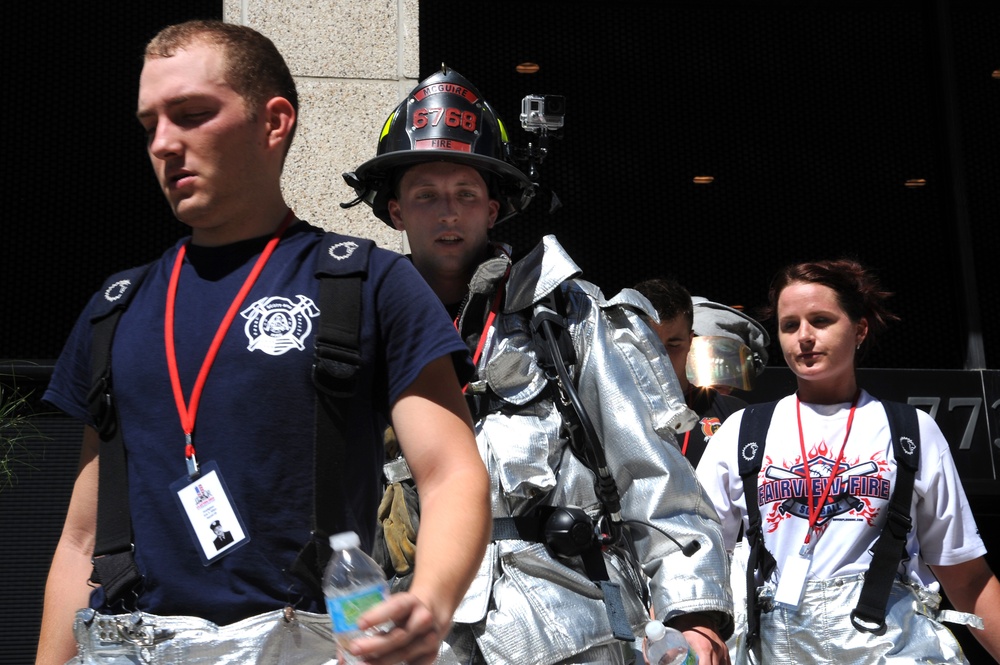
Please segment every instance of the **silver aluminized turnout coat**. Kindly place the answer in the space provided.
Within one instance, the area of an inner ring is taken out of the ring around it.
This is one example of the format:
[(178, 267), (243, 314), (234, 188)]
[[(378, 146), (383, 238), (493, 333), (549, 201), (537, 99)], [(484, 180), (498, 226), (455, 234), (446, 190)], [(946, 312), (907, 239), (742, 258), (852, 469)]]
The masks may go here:
[[(697, 417), (685, 406), (678, 383), (659, 342), (639, 316), (655, 316), (647, 300), (629, 288), (608, 301), (596, 286), (574, 277), (581, 272), (552, 235), (512, 267), (506, 251), (482, 263), (471, 283), (458, 326), (473, 351), (477, 348), (498, 287), (509, 267), (504, 296), (477, 363), (478, 375), (467, 390), (492, 406), (475, 414), (478, 446), (491, 475), (494, 519), (528, 514), (537, 506), (576, 506), (596, 519), (602, 513), (592, 474), (570, 448), (560, 413), (539, 362), (530, 327), (532, 306), (555, 289), (562, 289), (567, 327), (576, 353), (575, 374), (579, 395), (601, 440), (621, 498), (622, 515), (631, 533), (641, 575), (635, 575), (622, 549), (605, 547), (604, 557), (611, 580), (620, 584), (628, 621), (638, 637), (649, 613), (641, 598), (647, 586), (654, 615), (663, 621), (688, 612), (718, 612), (724, 637), (731, 628), (732, 602), (728, 579), (729, 564), (716, 514), (687, 462), (679, 452), (673, 435), (691, 428)], [(541, 541), (497, 538), (497, 530), (477, 576), (455, 616), (455, 628), (445, 645), (441, 662), (468, 661), (472, 638), (488, 663), (546, 664), (573, 657), (573, 662), (621, 662), (623, 649), (612, 633), (601, 589), (588, 577), (581, 557), (556, 557)], [(689, 557), (679, 550), (694, 540), (700, 547)], [(642, 643), (626, 643), (626, 654)]]

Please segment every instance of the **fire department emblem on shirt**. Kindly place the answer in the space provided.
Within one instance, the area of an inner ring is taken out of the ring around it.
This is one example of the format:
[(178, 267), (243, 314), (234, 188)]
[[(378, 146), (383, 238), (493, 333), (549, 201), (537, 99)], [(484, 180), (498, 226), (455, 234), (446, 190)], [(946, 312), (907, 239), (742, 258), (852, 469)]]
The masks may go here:
[(279, 296), (265, 297), (255, 302), (241, 312), (242, 316), (247, 319), (244, 329), (249, 341), (248, 351), (261, 350), (270, 355), (281, 355), (292, 349), (301, 351), (305, 348), (304, 341), (311, 331), (312, 325), (311, 319), (319, 316), (319, 310), (311, 299), (305, 296), (297, 295), (298, 302)]

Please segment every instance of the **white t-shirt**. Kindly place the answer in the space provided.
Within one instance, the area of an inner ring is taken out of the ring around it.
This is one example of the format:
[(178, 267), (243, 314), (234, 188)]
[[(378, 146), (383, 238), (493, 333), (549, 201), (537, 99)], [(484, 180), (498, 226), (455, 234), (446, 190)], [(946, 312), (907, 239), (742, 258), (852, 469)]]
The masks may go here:
[[(812, 536), (814, 545), (809, 578), (825, 579), (865, 572), (873, 558), (870, 553), (886, 519), (896, 468), (887, 418), (882, 403), (863, 390), (836, 478)], [(909, 560), (900, 564), (907, 578), (936, 590), (939, 586), (927, 565), (955, 565), (986, 554), (945, 437), (930, 416), (919, 409), (920, 455), (910, 512), (915, 524), (906, 541)], [(762, 466), (758, 476), (758, 500), (765, 545), (777, 560), (776, 582), (785, 559), (800, 552), (808, 530), (808, 492), (796, 414), (796, 399), (794, 395), (779, 400), (768, 430)], [(733, 549), (741, 524), (747, 525), (746, 505), (737, 456), (739, 433), (743, 410), (730, 416), (714, 436), (698, 465), (697, 474), (720, 515), (727, 548)], [(830, 405), (801, 404), (802, 433), (813, 490), (813, 505), (819, 500), (842, 447), (851, 403)]]

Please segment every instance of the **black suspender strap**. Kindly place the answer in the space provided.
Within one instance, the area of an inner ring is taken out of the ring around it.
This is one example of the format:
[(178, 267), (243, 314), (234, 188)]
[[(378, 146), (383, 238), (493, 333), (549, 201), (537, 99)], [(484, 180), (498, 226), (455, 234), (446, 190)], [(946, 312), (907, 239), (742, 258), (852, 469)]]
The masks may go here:
[[(361, 284), (367, 273), (367, 260), (373, 243), (348, 240), (338, 241), (339, 236), (328, 235), (318, 258), (317, 276), (320, 280), (319, 295), (320, 318), (315, 338), (315, 363), (313, 369), (313, 381), (322, 394), (335, 397), (350, 397), (356, 390), (357, 370), (360, 364)], [(323, 312), (331, 312), (330, 316), (323, 316)]]
[(860, 631), (882, 635), (886, 629), (885, 618), (888, 599), (900, 562), (905, 555), (906, 536), (912, 527), (910, 512), (915, 474), (918, 468), (919, 454), (919, 424), (915, 407), (897, 402), (882, 401), (888, 420), (895, 458), (897, 465), (895, 484), (888, 507), (887, 519), (873, 549), (873, 559), (865, 575), (858, 605), (851, 613), (852, 624)]
[(317, 276), (320, 282), (318, 300), (320, 318), (315, 337), (315, 359), (312, 378), (316, 388), (314, 455), (314, 497), (313, 522), (310, 540), (300, 552), (291, 570), (304, 581), (318, 589), (321, 585), (321, 574), (330, 555), (328, 538), (342, 521), (343, 509), (350, 503), (345, 495), (350, 470), (345, 465), (347, 441), (346, 424), (352, 415), (348, 412), (349, 399), (358, 389), (358, 372), (361, 362), (360, 339), (362, 296), (362, 284), (367, 275), (368, 257), (374, 242), (327, 234), (318, 257)]
[(768, 429), (777, 401), (750, 405), (743, 411), (738, 444), (739, 473), (742, 479), (749, 525), (745, 535), (749, 545), (749, 554), (746, 579), (747, 624), (748, 628), (747, 645), (748, 650), (758, 637), (760, 628), (760, 608), (757, 602), (756, 574), (758, 569), (763, 579), (767, 579), (776, 567), (776, 561), (764, 545), (757, 494), (758, 476), (762, 463)]
[(147, 265), (114, 275), (107, 281), (103, 292), (104, 300), (92, 320), (91, 357), (91, 389), (88, 395), (89, 409), (101, 439), (99, 457), (98, 515), (91, 582), (102, 586), (105, 596), (105, 604), (111, 606), (121, 599), (125, 592), (135, 588), (142, 578), (134, 561), (128, 490), (125, 447), (112, 394), (112, 344), (115, 331), (120, 318), (146, 273)]

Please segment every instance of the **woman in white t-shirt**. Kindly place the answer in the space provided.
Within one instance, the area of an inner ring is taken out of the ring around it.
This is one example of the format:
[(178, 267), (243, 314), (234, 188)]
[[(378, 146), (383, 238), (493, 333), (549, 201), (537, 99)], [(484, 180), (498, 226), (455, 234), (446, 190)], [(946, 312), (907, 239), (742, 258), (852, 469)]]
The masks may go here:
[[(855, 375), (856, 360), (895, 317), (884, 307), (887, 296), (871, 273), (853, 260), (801, 263), (785, 268), (774, 279), (769, 294), (769, 314), (777, 318), (778, 336), (785, 360), (797, 378), (797, 392), (778, 401), (768, 428), (756, 495), (765, 545), (777, 564), (766, 580), (759, 575), (760, 636), (749, 656), (761, 663), (875, 663), (894, 662), (967, 663), (958, 642), (941, 621), (959, 621), (975, 626), (981, 616), (986, 628), (971, 631), (995, 658), (1000, 658), (1000, 585), (984, 559), (985, 547), (979, 535), (947, 443), (932, 418), (918, 410), (920, 451), (910, 511), (913, 523), (887, 604), (885, 630), (858, 630), (851, 619), (886, 515), (897, 468), (886, 413), (881, 402), (858, 386)], [(727, 546), (732, 550), (748, 518), (738, 459), (741, 410), (724, 421), (698, 465), (698, 476), (720, 515)], [(958, 612), (940, 612), (938, 590), (943, 590)], [(747, 653), (741, 646), (733, 662), (746, 661)]]

